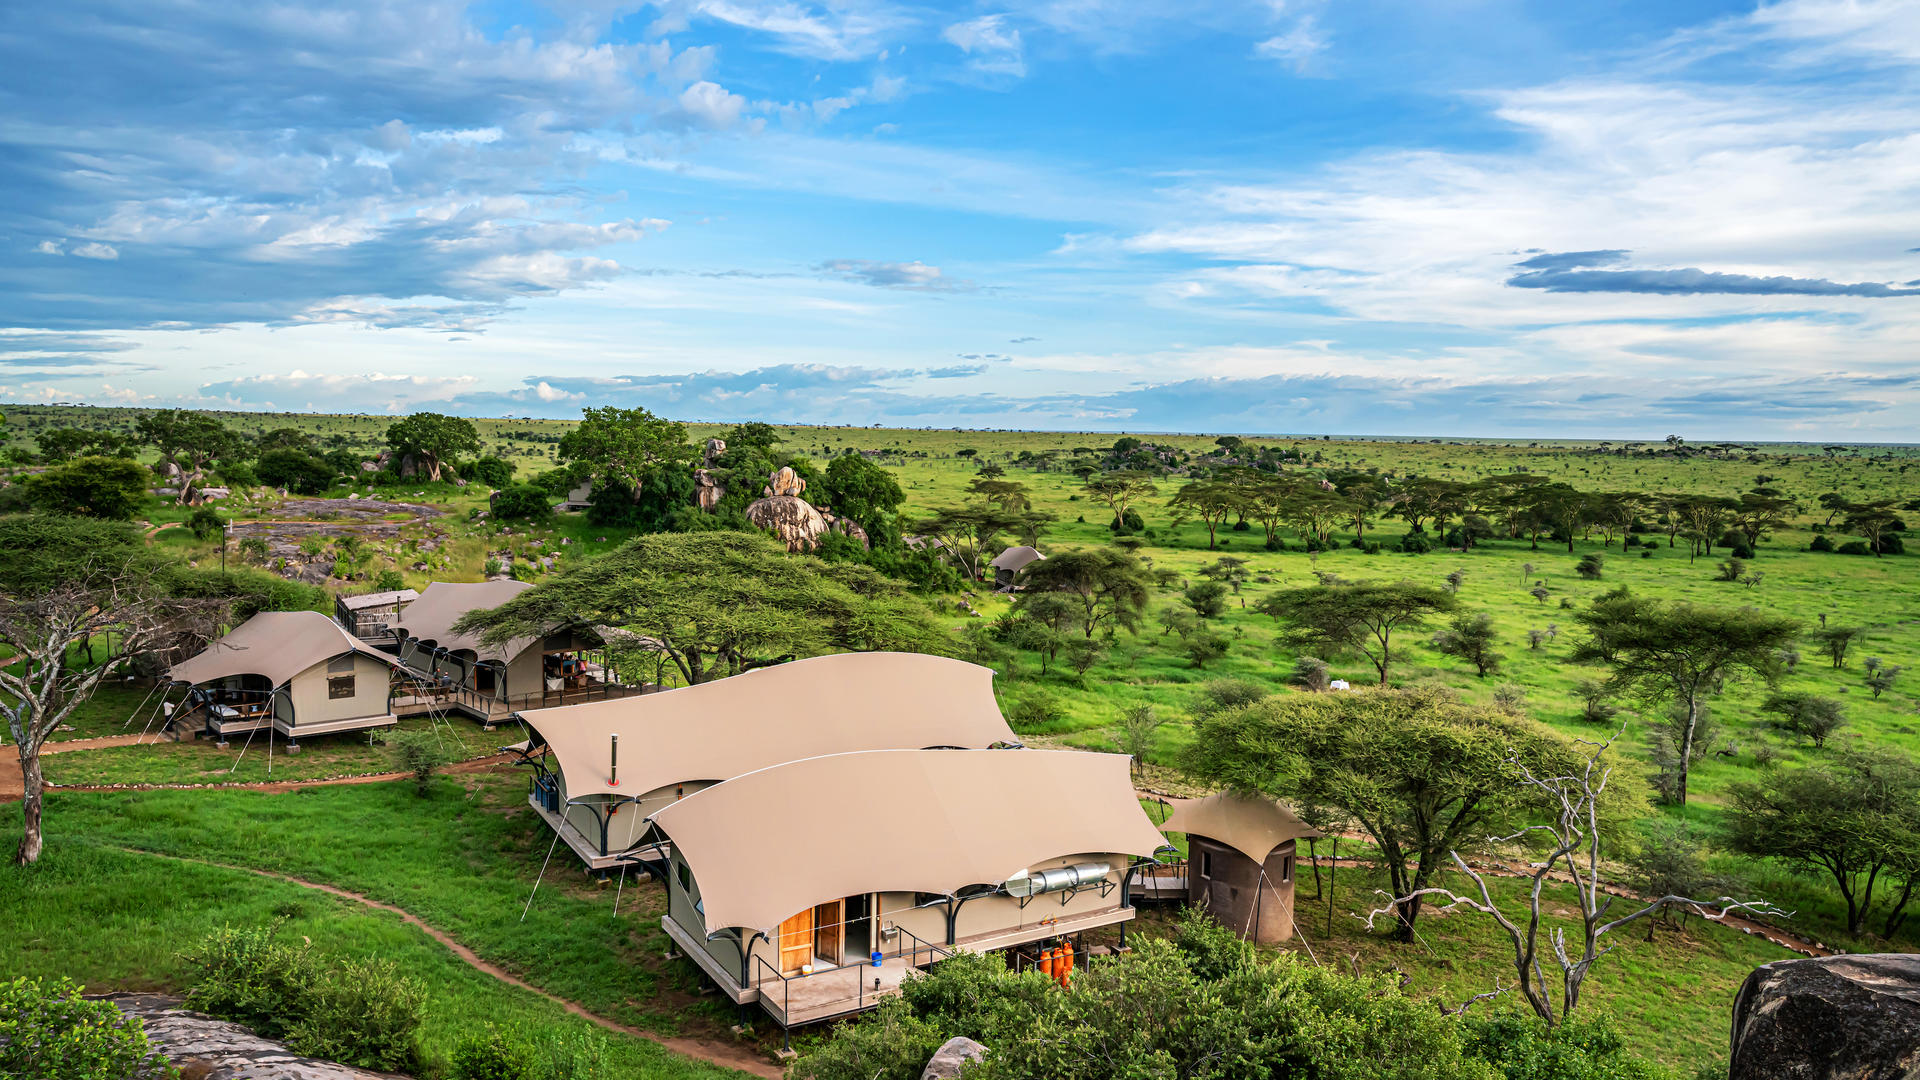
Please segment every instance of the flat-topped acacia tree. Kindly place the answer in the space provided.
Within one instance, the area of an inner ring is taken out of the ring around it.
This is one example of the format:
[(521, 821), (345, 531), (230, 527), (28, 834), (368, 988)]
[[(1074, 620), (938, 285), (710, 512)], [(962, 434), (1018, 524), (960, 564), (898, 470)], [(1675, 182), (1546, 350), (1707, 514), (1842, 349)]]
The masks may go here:
[(921, 603), (896, 582), (858, 564), (831, 564), (810, 555), (794, 555), (762, 533), (720, 532), (642, 535), (612, 552), (533, 587), (497, 608), (467, 613), (453, 627), (458, 633), (480, 632), (492, 644), (572, 625), (618, 628), (647, 638), (645, 649), (667, 656), (687, 684), (698, 684), (794, 658), (838, 650), (907, 651), (950, 655), (956, 644)]

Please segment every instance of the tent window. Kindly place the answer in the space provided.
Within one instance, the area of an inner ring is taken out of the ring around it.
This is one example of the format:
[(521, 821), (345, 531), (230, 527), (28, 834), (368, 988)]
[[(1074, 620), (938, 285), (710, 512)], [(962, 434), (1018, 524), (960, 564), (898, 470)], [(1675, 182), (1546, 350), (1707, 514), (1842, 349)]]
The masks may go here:
[(1293, 878), (1293, 856), (1289, 855), (1284, 858), (1282, 866), (1282, 882), (1291, 882)]
[(328, 677), (328, 684), (329, 698), (334, 700), (351, 698), (355, 696), (355, 676), (351, 674)]
[(328, 663), (328, 673), (334, 673), (353, 672), (355, 663), (355, 657), (352, 653), (331, 659)]
[(1210, 852), (1202, 852), (1200, 860), (1200, 876), (1204, 878), (1210, 878), (1212, 875), (1212, 860)]
[(682, 891), (690, 894), (692, 890), (692, 876), (689, 864), (682, 862), (677, 865), (678, 880)]

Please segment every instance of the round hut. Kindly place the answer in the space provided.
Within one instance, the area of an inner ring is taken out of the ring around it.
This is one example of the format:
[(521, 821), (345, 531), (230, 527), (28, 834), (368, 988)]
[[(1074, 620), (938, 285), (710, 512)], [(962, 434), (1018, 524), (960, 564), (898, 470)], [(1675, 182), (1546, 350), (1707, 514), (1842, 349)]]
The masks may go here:
[(1323, 836), (1278, 802), (1222, 792), (1204, 798), (1178, 801), (1162, 827), (1163, 832), (1185, 834), (1188, 839), (1188, 902), (1208, 912), (1244, 939), (1261, 943), (1279, 943), (1292, 938), (1296, 841)]

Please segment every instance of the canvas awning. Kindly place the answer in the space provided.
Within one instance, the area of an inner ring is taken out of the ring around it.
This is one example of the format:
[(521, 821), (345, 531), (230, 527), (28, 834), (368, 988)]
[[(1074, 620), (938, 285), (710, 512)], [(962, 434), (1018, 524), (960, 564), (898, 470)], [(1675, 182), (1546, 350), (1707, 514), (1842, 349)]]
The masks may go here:
[(480, 634), (456, 634), (450, 629), (456, 620), (469, 612), (498, 607), (533, 586), (529, 583), (510, 579), (475, 583), (433, 582), (400, 615), (392, 627), (409, 637), (430, 642), (449, 652), (470, 650), (480, 659), (509, 662), (536, 641), (537, 637), (516, 638), (500, 646), (483, 646)]
[(1004, 569), (1017, 573), (1035, 561), (1043, 561), (1046, 557), (1032, 546), (1022, 546), (1010, 547), (994, 558), (988, 565), (995, 569)]
[(252, 674), (264, 677), (276, 688), (286, 684), (292, 677), (319, 663), (354, 651), (392, 665), (395, 659), (363, 644), (325, 615), (311, 611), (259, 612), (196, 655), (170, 668), (170, 680), (197, 685), (235, 675)]
[(376, 592), (343, 597), (337, 601), (340, 606), (348, 610), (361, 610), (409, 603), (418, 598), (420, 594), (410, 588), (401, 590)]
[(1288, 841), (1323, 837), (1323, 833), (1302, 821), (1284, 806), (1275, 801), (1221, 792), (1203, 798), (1175, 801), (1172, 815), (1160, 826), (1163, 831), (1202, 836), (1237, 849), (1257, 863), (1263, 863), (1275, 848)]
[(706, 933), (737, 927), (768, 931), (793, 914), (828, 900), (879, 892), (926, 892), (949, 896), (967, 885), (997, 885), (1047, 859), (1100, 854), (1150, 856), (1166, 843), (1135, 799), (1127, 756), (1086, 752), (1009, 750), (888, 750), (839, 754), (783, 763), (726, 781), (673, 803), (650, 818), (671, 841), (698, 881)]
[[(571, 798), (594, 795), (638, 796), (668, 785), (697, 781), (721, 781), (782, 762), (850, 751), (942, 747), (980, 748), (1017, 741), (994, 699), (991, 669), (958, 660), (916, 653), (873, 652), (832, 654), (749, 671), (733, 677), (673, 690), (519, 713), (550, 745)], [(620, 735), (619, 785), (608, 785), (613, 734)]]

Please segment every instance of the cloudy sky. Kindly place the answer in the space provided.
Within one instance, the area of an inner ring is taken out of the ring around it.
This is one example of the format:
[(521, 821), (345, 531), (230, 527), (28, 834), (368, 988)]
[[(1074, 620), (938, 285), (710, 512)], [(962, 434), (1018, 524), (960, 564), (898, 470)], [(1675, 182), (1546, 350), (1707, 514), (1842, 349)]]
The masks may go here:
[(186, 404), (259, 409), (574, 416), (584, 404), (637, 404), (683, 419), (1131, 430), (1914, 441), (1920, 416), (1920, 0), (1619, 0), (1603, 4), (1498, 0), (1037, 0), (989, 4), (835, 0), (587, 0), (538, 4), (444, 0), (10, 0), (0, 23), (0, 400)]

